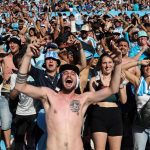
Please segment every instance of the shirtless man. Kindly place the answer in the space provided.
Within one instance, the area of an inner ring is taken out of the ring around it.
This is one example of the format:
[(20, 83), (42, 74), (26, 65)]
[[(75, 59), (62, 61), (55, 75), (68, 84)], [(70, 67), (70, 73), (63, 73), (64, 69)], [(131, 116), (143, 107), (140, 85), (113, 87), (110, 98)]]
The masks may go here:
[(10, 51), (11, 52), (7, 53), (3, 51), (1, 52), (3, 53), (0, 53), (2, 56), (1, 58), (0, 56), (0, 61), (3, 72), (2, 77), (3, 75), (3, 80), (4, 84), (8, 81), (10, 77), (13, 72), (12, 70), (14, 69), (15, 71), (16, 69), (14, 65), (12, 60), (13, 56), (17, 54), (18, 52), (19, 54), (19, 49), (21, 49), (21, 39), (17, 36), (13, 36), (11, 37), (10, 38), (8, 42), (8, 44)]
[[(128, 63), (132, 61), (136, 61), (132, 58), (128, 57), (128, 54), (129, 50), (130, 50), (128, 41), (123, 38), (122, 38), (120, 39), (119, 39), (118, 43), (118, 47), (122, 53), (122, 64), (124, 64)], [(128, 71), (130, 71), (137, 76), (140, 77), (140, 71), (138, 67), (133, 67)]]
[(8, 103), (9, 99), (10, 87), (10, 82), (9, 84), (10, 77), (13, 72), (13, 70), (17, 70), (14, 65), (12, 59), (14, 55), (18, 54), (20, 49), (21, 49), (21, 42), (20, 38), (16, 36), (11, 36), (8, 42), (9, 49), (10, 47), (10, 51), (11, 52), (7, 53), (3, 51), (0, 54), (1, 55), (0, 60), (1, 67), (3, 74), (2, 72), (3, 82), (3, 87), (1, 91), (0, 102), (0, 107), (1, 105), (0, 112), (0, 121), (2, 125), (1, 128), (3, 130), (4, 134), (5, 141), (7, 149), (9, 149), (11, 144), (10, 144), (11, 126), (12, 120), (12, 116), (10, 112)]
[[(130, 85), (128, 80), (125, 77), (123, 72), (122, 77), (122, 83), (120, 85), (120, 91), (119, 89), (120, 97), (121, 101), (124, 102), (125, 105), (122, 107), (124, 107), (122, 111), (123, 119), (123, 123), (125, 127), (124, 129), (126, 129), (125, 132), (125, 136), (126, 136), (130, 135), (130, 131), (132, 128), (132, 121), (134, 117), (135, 108), (135, 104), (134, 97), (133, 93), (131, 89), (131, 85)], [(130, 49), (128, 41), (123, 38), (122, 38), (118, 40), (118, 47), (122, 53), (122, 65), (127, 64), (127, 63), (135, 61), (137, 59), (129, 57), (128, 54)], [(140, 76), (140, 71), (138, 66), (137, 66), (129, 69), (128, 71), (135, 75), (139, 78)]]
[(29, 85), (26, 82), (28, 65), (30, 61), (30, 57), (37, 56), (39, 53), (38, 48), (34, 45), (29, 45), (28, 47), (18, 74), (15, 89), (23, 93), (36, 99), (40, 99), (42, 103), (45, 110), (46, 116), (46, 120), (48, 136), (47, 141), (47, 150), (83, 150), (83, 146), (81, 138), (81, 128), (83, 121), (83, 117), (87, 108), (90, 104), (95, 102), (100, 101), (113, 94), (118, 92), (120, 82), (121, 68), (121, 54), (120, 50), (114, 60), (116, 64), (114, 70), (110, 87), (100, 90), (96, 92), (88, 92), (81, 94), (76, 94), (75, 92), (78, 82), (79, 70), (76, 66), (68, 64), (63, 65), (60, 67), (61, 81), (61, 91), (57, 93), (49, 88), (45, 87), (37, 87)]

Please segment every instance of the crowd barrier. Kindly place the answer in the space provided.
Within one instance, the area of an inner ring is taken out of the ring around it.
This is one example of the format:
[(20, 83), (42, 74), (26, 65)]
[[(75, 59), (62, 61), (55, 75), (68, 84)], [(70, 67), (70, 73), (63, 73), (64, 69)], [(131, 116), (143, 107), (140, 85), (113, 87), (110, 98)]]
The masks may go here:
[[(150, 14), (150, 10), (145, 10), (147, 11), (110, 11), (107, 13), (113, 16), (116, 16), (120, 13), (124, 14), (125, 13), (129, 16), (131, 16), (132, 13), (139, 14), (137, 15), (142, 16), (146, 14)], [(75, 14), (73, 15), (80, 13), (85, 14), (91, 16), (95, 14), (96, 15), (102, 15), (103, 13), (103, 11), (95, 12), (89, 12), (91, 13), (83, 11), (79, 12), (78, 11), (74, 11), (72, 12), (52, 12), (51, 16), (53, 17), (54, 16), (58, 16), (58, 13), (65, 14), (68, 16), (71, 14)]]

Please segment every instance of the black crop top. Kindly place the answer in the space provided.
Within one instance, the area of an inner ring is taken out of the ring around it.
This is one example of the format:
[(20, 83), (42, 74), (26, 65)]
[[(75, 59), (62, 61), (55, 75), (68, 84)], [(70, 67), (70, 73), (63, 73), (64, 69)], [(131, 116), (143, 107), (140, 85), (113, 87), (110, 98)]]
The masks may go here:
[[(105, 102), (112, 102), (117, 103), (118, 101), (118, 94), (114, 94), (110, 96), (103, 101)], [(103, 86), (101, 80), (97, 80), (96, 82), (98, 83), (98, 87), (95, 83), (94, 86), (95, 91), (97, 91), (101, 89), (106, 88), (106, 86)]]

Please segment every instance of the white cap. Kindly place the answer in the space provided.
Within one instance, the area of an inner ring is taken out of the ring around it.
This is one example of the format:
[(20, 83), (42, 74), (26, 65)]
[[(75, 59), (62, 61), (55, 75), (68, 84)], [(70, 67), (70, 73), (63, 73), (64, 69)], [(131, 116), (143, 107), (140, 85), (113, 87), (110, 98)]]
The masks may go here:
[(87, 24), (82, 26), (81, 31), (90, 31), (90, 29), (88, 25)]

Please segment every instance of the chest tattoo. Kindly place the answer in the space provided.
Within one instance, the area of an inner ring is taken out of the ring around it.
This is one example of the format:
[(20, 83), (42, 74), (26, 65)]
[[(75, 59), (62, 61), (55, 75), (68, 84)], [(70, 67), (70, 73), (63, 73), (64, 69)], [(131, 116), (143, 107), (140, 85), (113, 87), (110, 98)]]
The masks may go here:
[(79, 114), (80, 106), (81, 105), (79, 100), (72, 100), (70, 103), (70, 108), (72, 112), (77, 112), (77, 114)]

